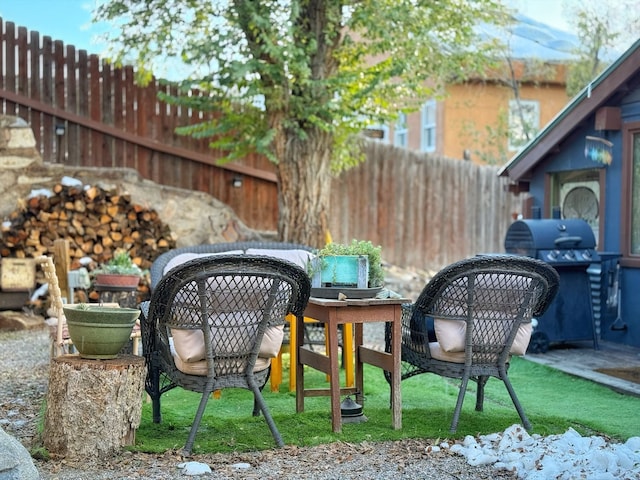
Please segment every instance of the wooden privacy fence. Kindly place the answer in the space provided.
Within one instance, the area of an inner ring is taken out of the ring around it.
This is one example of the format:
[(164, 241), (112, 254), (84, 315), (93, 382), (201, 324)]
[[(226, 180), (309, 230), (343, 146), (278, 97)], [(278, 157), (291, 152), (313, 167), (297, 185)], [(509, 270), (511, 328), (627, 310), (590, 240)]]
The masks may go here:
[[(154, 79), (145, 88), (135, 85), (133, 67), (114, 68), (97, 56), (64, 44), (0, 19), (0, 98), (3, 114), (20, 116), (31, 126), (43, 160), (72, 166), (127, 167), (137, 170), (143, 177), (164, 185), (206, 192), (230, 206), (244, 223), (256, 230), (276, 230), (278, 217), (277, 188), (274, 166), (262, 157), (253, 156), (231, 164), (218, 165), (222, 152), (209, 149), (207, 141), (178, 136), (174, 132), (176, 127), (200, 121), (204, 117), (198, 112), (166, 105), (157, 100), (158, 91), (176, 93), (176, 86)], [(497, 177), (497, 168), (478, 166), (462, 161), (434, 158), (371, 141), (367, 146), (367, 162), (334, 180), (330, 224), (334, 240), (368, 239), (382, 246), (384, 260), (400, 266), (437, 269), (451, 262), (477, 253), (502, 251), (503, 239), (514, 212), (522, 212), (522, 199), (507, 192), (506, 179)]]
[(523, 211), (525, 195), (516, 196), (507, 191), (508, 180), (497, 175), (498, 167), (476, 165), (465, 161), (439, 158), (382, 144), (369, 140), (366, 148), (367, 162), (334, 180), (330, 223), (332, 236), (337, 241), (348, 241), (353, 238), (369, 239), (375, 244), (383, 246), (383, 258), (391, 264), (437, 270), (454, 261), (480, 253), (503, 253), (504, 237), (514, 215)]

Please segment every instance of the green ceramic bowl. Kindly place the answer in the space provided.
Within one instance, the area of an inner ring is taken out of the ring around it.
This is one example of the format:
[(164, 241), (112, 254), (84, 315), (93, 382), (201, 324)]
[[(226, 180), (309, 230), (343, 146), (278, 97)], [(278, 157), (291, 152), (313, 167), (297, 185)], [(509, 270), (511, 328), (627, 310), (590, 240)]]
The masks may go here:
[(129, 324), (137, 319), (141, 310), (130, 308), (108, 307), (98, 305), (94, 306), (90, 305), (81, 307), (75, 305), (73, 306), (63, 306), (63, 310), (67, 321), (108, 324)]
[(78, 321), (67, 319), (69, 334), (74, 346), (78, 351), (81, 358), (96, 359), (108, 359), (115, 358), (129, 340), (135, 323), (135, 318), (127, 323), (101, 323)]

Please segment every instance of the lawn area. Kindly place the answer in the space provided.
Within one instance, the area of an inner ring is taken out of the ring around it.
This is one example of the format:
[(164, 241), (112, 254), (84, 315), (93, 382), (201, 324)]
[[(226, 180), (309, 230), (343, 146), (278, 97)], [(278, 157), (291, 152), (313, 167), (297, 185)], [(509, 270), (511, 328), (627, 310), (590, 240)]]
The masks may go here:
[[(290, 445), (309, 446), (338, 441), (351, 442), (397, 440), (405, 438), (460, 439), (465, 436), (499, 432), (521, 421), (502, 382), (493, 378), (486, 384), (484, 412), (475, 412), (475, 383), (470, 382), (456, 435), (450, 435), (449, 428), (458, 392), (458, 382), (429, 374), (420, 375), (402, 382), (403, 410), (403, 429), (392, 430), (388, 385), (379, 369), (365, 364), (365, 397), (364, 414), (368, 419), (367, 423), (344, 424), (342, 434), (332, 433), (329, 397), (305, 398), (305, 412), (297, 414), (295, 410), (295, 392), (287, 392), (288, 370), (284, 371), (285, 383), (279, 392), (270, 392), (267, 384), (263, 394), (285, 443)], [(544, 435), (564, 433), (570, 426), (583, 435), (604, 435), (623, 441), (632, 436), (640, 436), (640, 398), (620, 394), (602, 386), (520, 358), (514, 358), (509, 373), (516, 392), (533, 426), (533, 432)], [(273, 448), (275, 444), (263, 416), (252, 418), (253, 396), (249, 391), (238, 389), (223, 390), (221, 398), (209, 400), (194, 446), (194, 453), (245, 451)], [(144, 402), (142, 422), (137, 432), (134, 450), (148, 452), (160, 452), (183, 448), (201, 395), (177, 388), (161, 396), (162, 424), (153, 424), (151, 418), (151, 404)], [(324, 374), (308, 368), (305, 372), (306, 384), (318, 388), (328, 386)]]

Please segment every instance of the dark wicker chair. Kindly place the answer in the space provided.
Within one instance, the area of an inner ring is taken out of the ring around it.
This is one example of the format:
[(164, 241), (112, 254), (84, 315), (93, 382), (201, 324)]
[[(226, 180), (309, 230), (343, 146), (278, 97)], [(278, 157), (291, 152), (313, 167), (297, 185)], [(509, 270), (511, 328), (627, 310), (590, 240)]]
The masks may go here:
[[(313, 254), (317, 249), (301, 244), (289, 242), (265, 241), (242, 241), (240, 242), (227, 242), (212, 244), (205, 244), (181, 247), (164, 252), (155, 259), (150, 269), (150, 279), (151, 289), (153, 290), (162, 277), (168, 264), (175, 258), (183, 254), (195, 254), (199, 255), (216, 254), (241, 251), (245, 253), (254, 249), (266, 251), (271, 250), (281, 251), (286, 250), (305, 250)], [(304, 344), (309, 346), (320, 345), (325, 346), (325, 338), (324, 325), (321, 323), (309, 323), (305, 322), (304, 329)], [(285, 329), (284, 344), (289, 344), (290, 338), (289, 331), (289, 324), (285, 323)], [(340, 346), (342, 346), (343, 342), (341, 337)]]
[[(192, 391), (201, 392), (202, 396), (184, 451), (190, 453), (209, 396), (215, 390), (232, 387), (252, 390), (257, 408), (262, 412), (278, 446), (283, 446), (283, 442), (260, 391), (269, 376), (269, 367), (253, 371), (261, 361), (264, 367), (265, 359), (259, 358), (261, 345), (269, 328), (283, 324), (286, 314), (302, 315), (310, 294), (310, 279), (305, 271), (292, 263), (272, 257), (237, 254), (208, 256), (190, 260), (172, 269), (159, 280), (153, 289), (150, 300), (141, 305), (141, 322), (143, 349), (148, 369), (145, 388), (152, 400), (153, 422), (160, 423), (160, 398), (162, 394), (178, 386)], [(179, 369), (171, 349), (177, 349), (176, 336), (192, 335), (195, 331), (200, 337), (200, 345), (204, 344), (204, 362), (200, 360), (201, 371), (196, 374)]]
[[(546, 263), (527, 257), (507, 255), (485, 255), (462, 260), (446, 267), (436, 274), (425, 287), (414, 304), (404, 306), (402, 320), (402, 379), (428, 372), (447, 377), (462, 379), (450, 430), (453, 434), (456, 430), (469, 379), (477, 382), (476, 411), (483, 411), (484, 385), (491, 376), (503, 381), (525, 428), (529, 430), (531, 426), (518, 399), (507, 374), (511, 354), (524, 354), (531, 330), (531, 318), (543, 314), (557, 293), (559, 278), (557, 272)], [(437, 342), (429, 341), (426, 323), (428, 317), (435, 319)], [(386, 350), (390, 352), (391, 332), (387, 325), (386, 334)], [(514, 353), (514, 342), (520, 333), (520, 349)], [(457, 339), (449, 337), (453, 331), (458, 335)]]

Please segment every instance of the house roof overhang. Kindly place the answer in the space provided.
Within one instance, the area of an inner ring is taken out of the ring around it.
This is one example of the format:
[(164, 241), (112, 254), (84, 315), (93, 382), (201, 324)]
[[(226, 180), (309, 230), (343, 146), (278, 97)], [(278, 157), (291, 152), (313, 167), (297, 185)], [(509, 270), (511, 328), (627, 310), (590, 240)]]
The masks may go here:
[(640, 40), (637, 40), (633, 45), (579, 93), (517, 154), (499, 170), (498, 175), (508, 177), (516, 182), (528, 181), (532, 170), (547, 157), (558, 151), (569, 135), (600, 107), (607, 105), (615, 106), (625, 94), (640, 84)]

